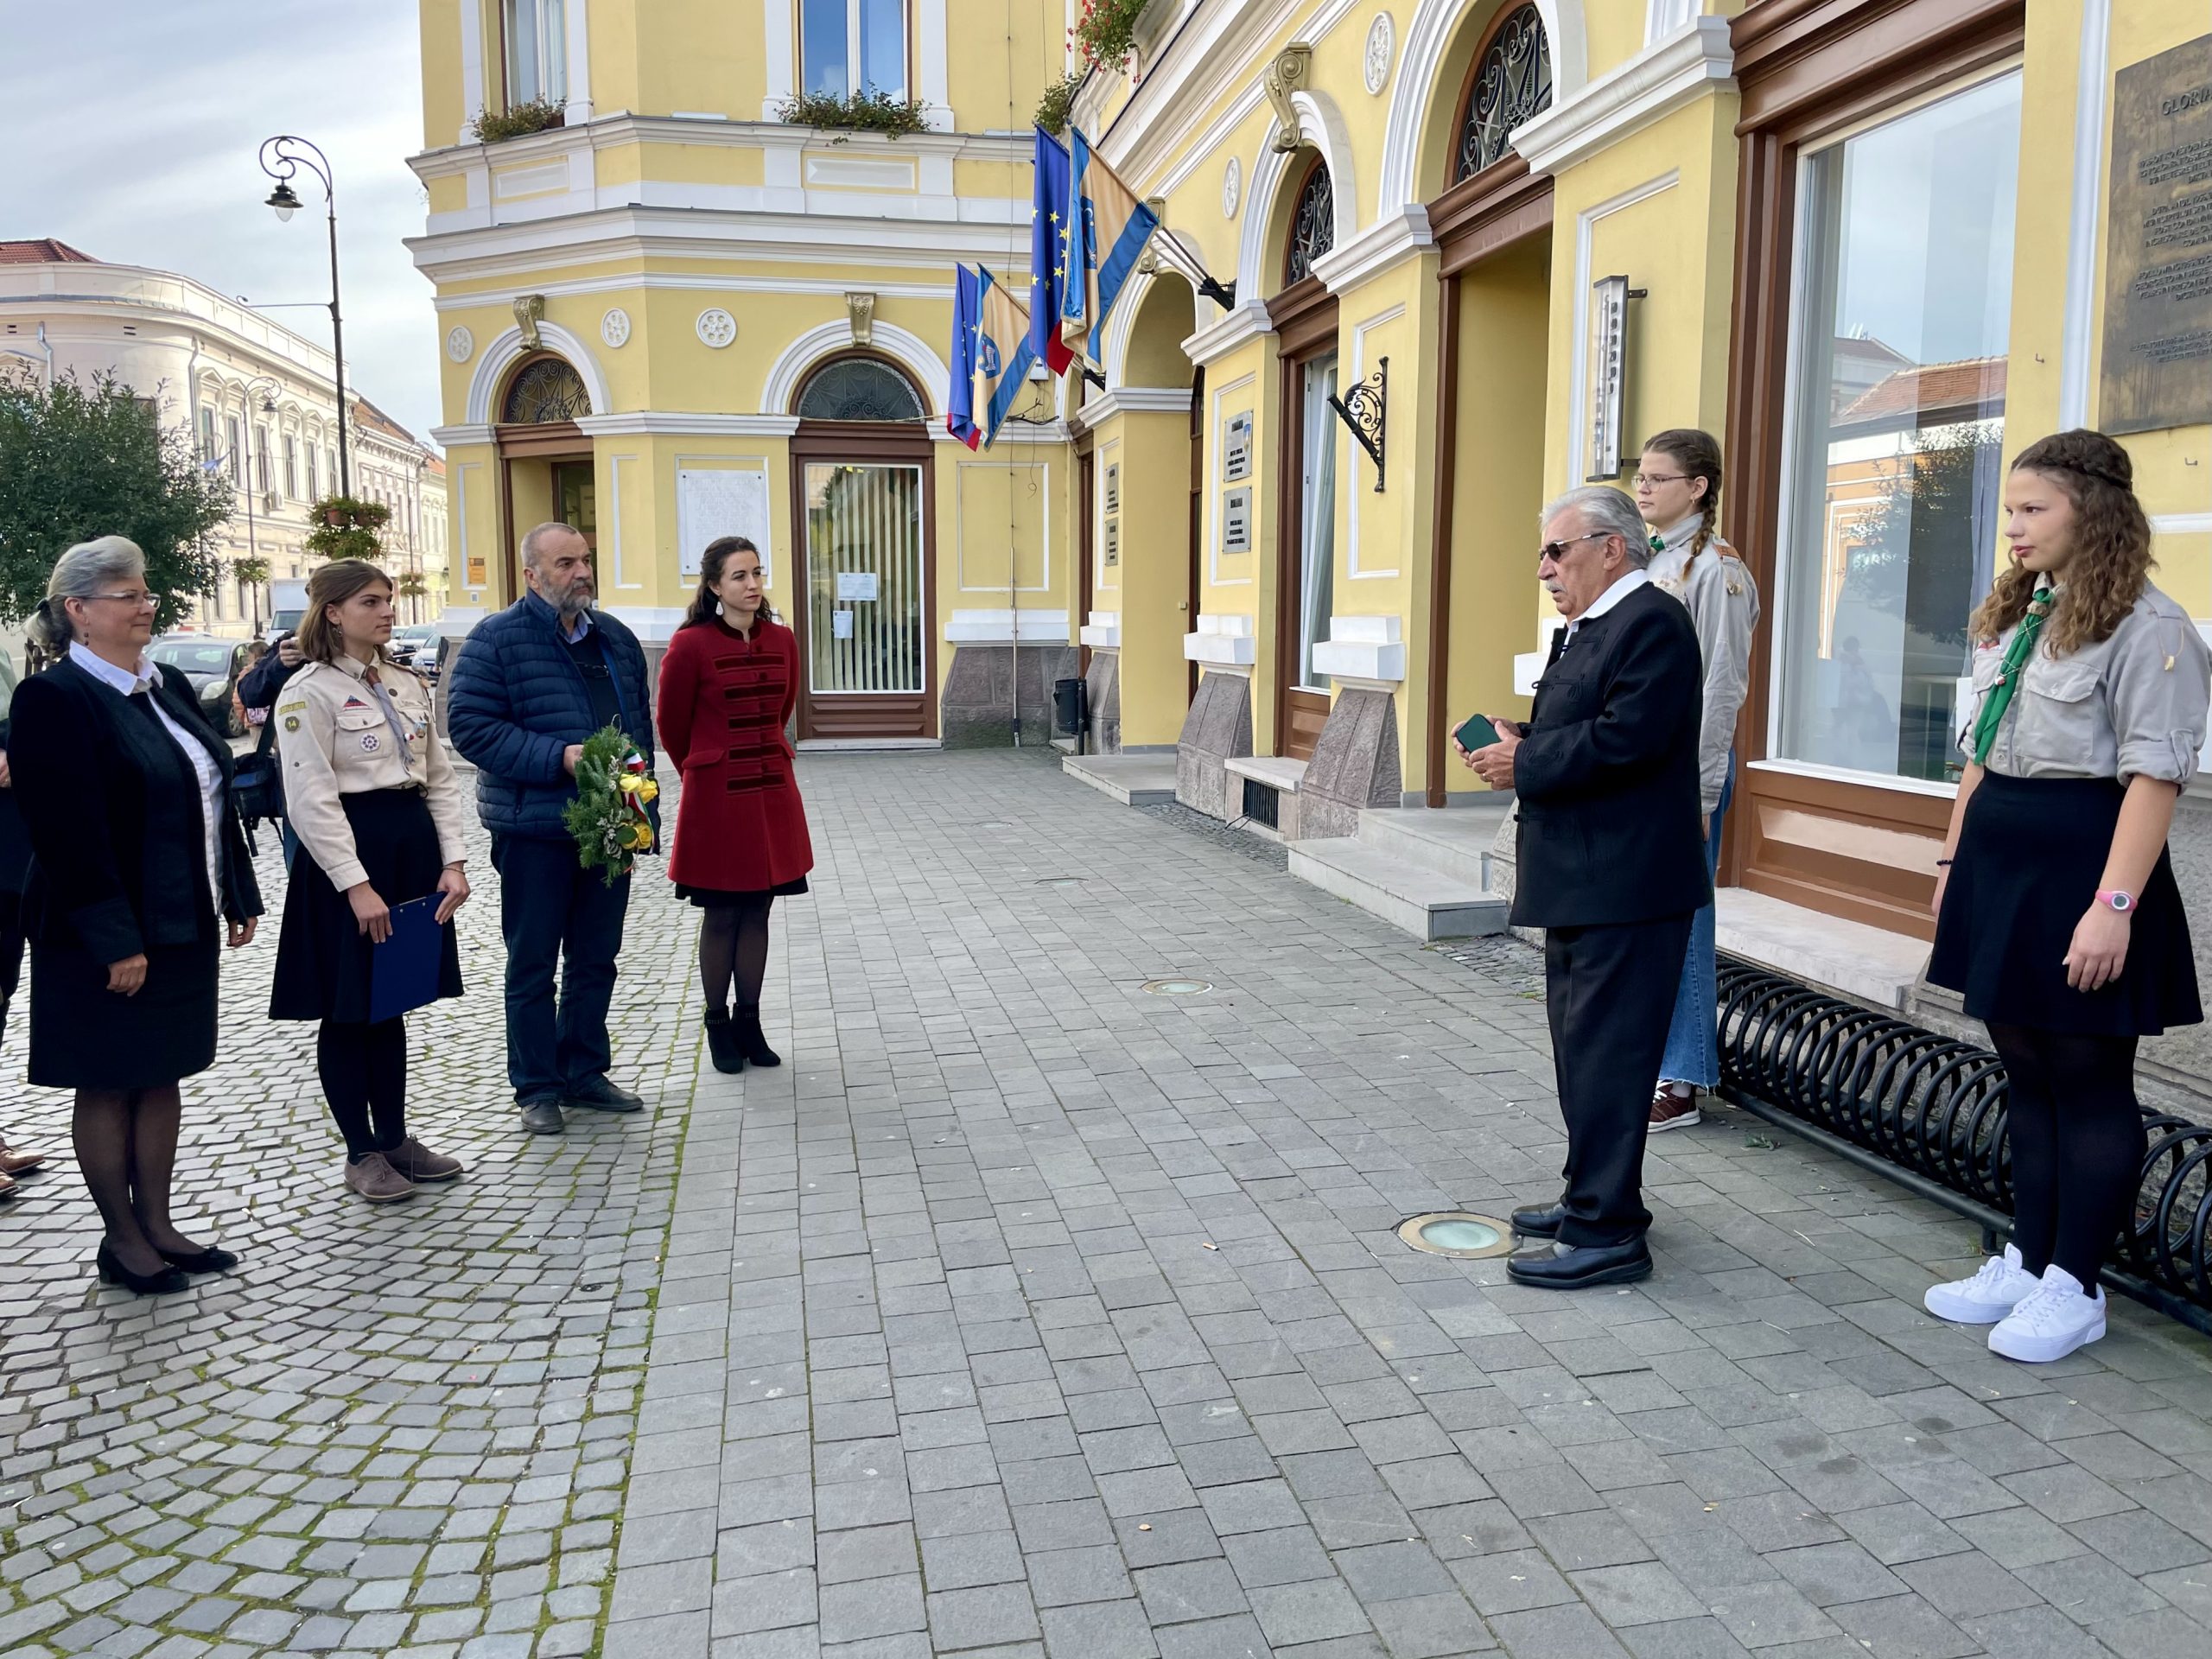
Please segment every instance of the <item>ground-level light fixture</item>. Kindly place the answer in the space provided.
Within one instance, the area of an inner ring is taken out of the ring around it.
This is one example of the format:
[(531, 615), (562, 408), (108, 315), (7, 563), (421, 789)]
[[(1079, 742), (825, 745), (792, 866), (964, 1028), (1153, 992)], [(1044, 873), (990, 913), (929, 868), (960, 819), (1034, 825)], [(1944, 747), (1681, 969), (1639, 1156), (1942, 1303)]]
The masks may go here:
[(1508, 1254), (1513, 1247), (1513, 1236), (1510, 1224), (1470, 1212), (1433, 1212), (1413, 1217), (1401, 1224), (1396, 1230), (1401, 1241), (1424, 1253), (1464, 1259), (1484, 1259)]

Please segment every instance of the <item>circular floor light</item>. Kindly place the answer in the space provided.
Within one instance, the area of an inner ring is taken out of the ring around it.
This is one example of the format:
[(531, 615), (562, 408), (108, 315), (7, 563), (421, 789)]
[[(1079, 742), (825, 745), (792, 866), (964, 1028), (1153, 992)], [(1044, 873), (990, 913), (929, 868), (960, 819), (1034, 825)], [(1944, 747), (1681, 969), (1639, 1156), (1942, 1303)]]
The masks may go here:
[(1433, 1212), (1412, 1217), (1401, 1224), (1396, 1232), (1402, 1241), (1424, 1253), (1464, 1259), (1482, 1259), (1506, 1255), (1513, 1249), (1513, 1236), (1509, 1224), (1469, 1212)]
[(1213, 988), (1211, 982), (1192, 978), (1166, 978), (1146, 981), (1140, 988), (1146, 994), (1164, 996), (1190, 996), (1205, 994)]

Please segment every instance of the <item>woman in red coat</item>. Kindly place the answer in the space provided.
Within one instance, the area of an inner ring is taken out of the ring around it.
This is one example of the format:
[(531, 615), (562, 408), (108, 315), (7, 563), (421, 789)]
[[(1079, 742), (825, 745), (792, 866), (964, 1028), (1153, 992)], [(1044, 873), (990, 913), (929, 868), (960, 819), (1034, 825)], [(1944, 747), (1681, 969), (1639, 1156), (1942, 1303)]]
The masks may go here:
[[(776, 622), (764, 596), (760, 556), (750, 540), (731, 537), (715, 539), (702, 554), (700, 588), (661, 664), (658, 726), (665, 751), (677, 762), (683, 782), (669, 870), (678, 893), (704, 911), (699, 949), (706, 1031), (714, 1066), (726, 1074), (781, 1063), (763, 1036), (759, 1007), (769, 946), (769, 912), (775, 896), (804, 893), (814, 859), (785, 728), (797, 699), (800, 672), (795, 635)], [(737, 995), (734, 1018), (728, 1004), (733, 983)]]

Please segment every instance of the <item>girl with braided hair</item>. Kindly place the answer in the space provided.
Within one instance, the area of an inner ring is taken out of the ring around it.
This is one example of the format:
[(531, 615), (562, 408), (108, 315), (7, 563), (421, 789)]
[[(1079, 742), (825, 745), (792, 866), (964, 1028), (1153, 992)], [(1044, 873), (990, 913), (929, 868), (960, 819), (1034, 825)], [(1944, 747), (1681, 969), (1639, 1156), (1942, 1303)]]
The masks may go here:
[[(1688, 607), (1700, 643), (1705, 672), (1700, 747), (1700, 802), (1709, 877), (1716, 871), (1724, 819), (1732, 791), (1732, 737), (1749, 683), (1751, 643), (1761, 612), (1757, 588), (1747, 569), (1717, 531), (1722, 473), (1719, 447), (1713, 435), (1695, 429), (1674, 429), (1648, 440), (1634, 480), (1638, 510), (1651, 534), (1650, 580)], [(1714, 908), (1710, 901), (1695, 916), (1647, 1127), (1653, 1133), (1699, 1124), (1698, 1093), (1719, 1084)]]
[(1967, 1014), (1984, 1021), (2008, 1073), (2013, 1241), (1971, 1278), (1929, 1288), (1924, 1304), (1942, 1319), (1991, 1325), (1989, 1348), (2016, 1361), (2056, 1361), (2106, 1333), (2105, 1298), (2095, 1281), (2121, 1228), (2131, 1224), (2147, 1143), (2133, 1077), (2138, 1039), (2202, 1019), (2189, 930), (2165, 842), (2179, 792), (2196, 771), (2212, 696), (2212, 657), (2184, 609), (2149, 583), (2150, 533), (2125, 448), (2101, 434), (2078, 429), (2040, 440), (2013, 461), (2004, 497), (2011, 562), (1970, 621), (1974, 697), (1960, 741), (1967, 763), (1938, 866), (1929, 982), (1961, 992)]

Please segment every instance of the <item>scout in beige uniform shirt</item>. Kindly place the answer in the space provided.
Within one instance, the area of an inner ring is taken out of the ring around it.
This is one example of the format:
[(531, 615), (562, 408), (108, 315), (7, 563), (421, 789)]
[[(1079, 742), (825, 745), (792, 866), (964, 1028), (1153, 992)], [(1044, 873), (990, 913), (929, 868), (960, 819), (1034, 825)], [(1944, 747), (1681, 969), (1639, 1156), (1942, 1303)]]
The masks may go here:
[(1708, 818), (1717, 810), (1727, 774), (1735, 727), (1750, 683), (1749, 663), (1752, 637), (1760, 616), (1759, 597), (1751, 576), (1732, 550), (1715, 536), (1693, 557), (1690, 546), (1703, 518), (1694, 516), (1654, 536), (1657, 547), (1647, 568), (1652, 582), (1685, 603), (1692, 617), (1704, 660), (1705, 679), (1700, 750), (1701, 812)]
[[(370, 666), (344, 654), (332, 663), (309, 663), (286, 683), (276, 705), (288, 816), (302, 844), (340, 893), (366, 880), (340, 796), (387, 788), (418, 788), (424, 791), (446, 864), (465, 860), (464, 815), (449, 756), (431, 729), (431, 697), (426, 684), (411, 671), (388, 663), (377, 671), (378, 684), (369, 682)], [(419, 895), (381, 894), (388, 904)]]

